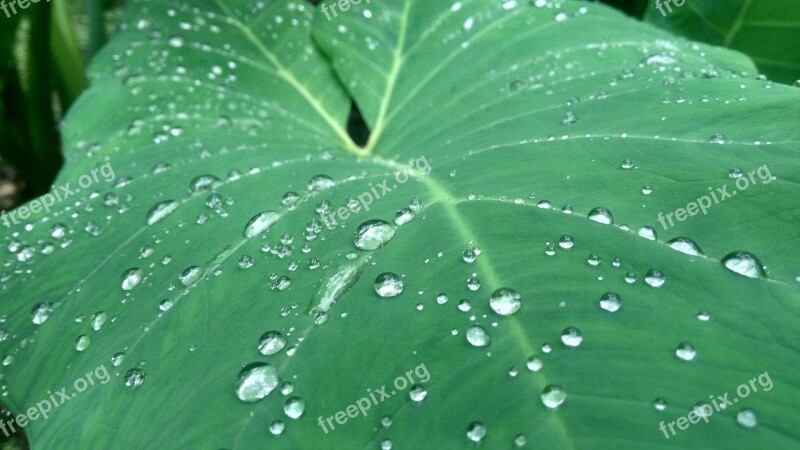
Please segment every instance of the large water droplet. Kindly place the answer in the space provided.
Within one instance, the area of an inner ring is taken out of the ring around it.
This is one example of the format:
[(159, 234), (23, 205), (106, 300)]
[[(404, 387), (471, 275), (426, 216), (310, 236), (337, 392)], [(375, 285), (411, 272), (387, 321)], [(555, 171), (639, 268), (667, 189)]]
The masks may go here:
[(680, 237), (671, 240), (667, 243), (670, 247), (685, 254), (693, 256), (700, 256), (703, 254), (701, 250), (697, 244), (693, 240), (686, 238)]
[(280, 217), (280, 214), (274, 211), (266, 211), (258, 214), (252, 218), (247, 224), (244, 231), (245, 237), (252, 238), (261, 234), (269, 229), (273, 224), (277, 222)]
[(521, 307), (521, 296), (515, 290), (508, 288), (499, 288), (490, 296), (490, 306), (493, 311), (498, 314), (504, 316), (514, 315)]
[(305, 404), (303, 400), (297, 397), (292, 397), (285, 402), (284, 409), (286, 416), (292, 419), (296, 419), (300, 418), (303, 414), (305, 409)]
[(255, 402), (264, 398), (272, 392), (280, 383), (276, 369), (271, 365), (264, 363), (254, 363), (244, 368), (239, 374), (236, 389), (236, 394), (239, 399), (245, 402)]
[(610, 211), (606, 209), (601, 207), (597, 207), (590, 211), (587, 217), (591, 220), (599, 223), (608, 225), (613, 224), (613, 217)]
[(361, 224), (357, 230), (354, 242), (356, 247), (363, 250), (375, 250), (382, 247), (392, 239), (395, 235), (396, 227), (381, 220), (370, 220)]
[(147, 224), (150, 225), (154, 224), (163, 219), (169, 215), (176, 210), (181, 205), (178, 201), (170, 200), (159, 203), (149, 210), (147, 214)]
[(688, 342), (682, 342), (678, 347), (675, 352), (676, 356), (682, 360), (687, 361), (692, 361), (696, 355), (696, 351), (692, 344)]
[(541, 400), (544, 405), (549, 408), (553, 409), (558, 408), (562, 404), (563, 404), (567, 397), (567, 393), (563, 389), (555, 385), (551, 385), (546, 387), (543, 391), (541, 395)]
[(473, 325), (468, 328), (465, 333), (467, 341), (469, 342), (469, 344), (475, 347), (485, 347), (490, 345), (491, 341), (490, 337), (484, 328), (478, 325)]
[(486, 436), (487, 430), (486, 426), (479, 422), (474, 422), (469, 425), (466, 435), (468, 439), (473, 442), (479, 442)]
[(666, 280), (664, 275), (658, 270), (655, 269), (648, 271), (645, 277), (645, 282), (650, 286), (656, 288), (663, 286)]
[(91, 343), (91, 337), (90, 337), (86, 335), (81, 335), (76, 339), (75, 348), (78, 352), (81, 352), (88, 348)]
[(561, 339), (564, 344), (570, 347), (578, 347), (582, 343), (583, 337), (581, 333), (577, 328), (573, 327), (569, 327), (564, 329), (561, 336)]
[(44, 323), (50, 316), (53, 310), (53, 306), (52, 303), (40, 303), (33, 308), (31, 312), (32, 316), (32, 323), (36, 325), (40, 325)]
[(616, 293), (608, 292), (603, 294), (599, 304), (602, 309), (613, 313), (617, 311), (621, 308), (621, 299)]
[(287, 342), (280, 332), (276, 331), (269, 331), (260, 337), (259, 350), (263, 355), (269, 356), (280, 352), (285, 346)]
[(737, 423), (746, 428), (753, 428), (757, 426), (758, 422), (757, 417), (755, 413), (752, 409), (746, 408), (738, 412), (736, 417)]
[(185, 286), (189, 286), (195, 283), (202, 277), (204, 273), (203, 269), (197, 266), (193, 266), (188, 268), (183, 271), (179, 278), (181, 283)]
[(762, 278), (766, 276), (761, 262), (753, 255), (747, 252), (737, 251), (738, 252), (733, 252), (724, 257), (722, 261), (726, 268), (738, 274), (751, 278)]
[(146, 373), (139, 369), (134, 368), (129, 370), (124, 377), (124, 385), (129, 388), (136, 388), (142, 385), (146, 377)]
[(121, 282), (121, 286), (124, 291), (129, 291), (136, 287), (142, 280), (144, 276), (144, 274), (142, 270), (138, 268), (132, 268), (123, 273)]
[(390, 297), (394, 297), (403, 292), (403, 280), (396, 274), (387, 272), (378, 276), (375, 281), (374, 288), (377, 294), (381, 297), (387, 298)]

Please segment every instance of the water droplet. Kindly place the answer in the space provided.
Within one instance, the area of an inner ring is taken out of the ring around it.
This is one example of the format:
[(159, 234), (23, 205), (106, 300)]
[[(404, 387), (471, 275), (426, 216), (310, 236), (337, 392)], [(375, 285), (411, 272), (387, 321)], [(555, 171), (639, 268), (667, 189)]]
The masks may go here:
[(662, 287), (665, 283), (665, 277), (659, 270), (653, 269), (648, 271), (645, 277), (645, 282), (652, 287), (657, 288)]
[(563, 389), (555, 385), (551, 385), (546, 387), (543, 391), (541, 395), (541, 400), (544, 405), (548, 408), (553, 409), (557, 408), (564, 403), (567, 397), (567, 393)]
[(286, 346), (287, 342), (280, 332), (276, 331), (270, 331), (261, 336), (259, 344), (259, 350), (263, 355), (270, 356), (278, 353)]
[(473, 442), (480, 442), (485, 436), (487, 432), (487, 428), (482, 423), (478, 422), (472, 422), (468, 427), (466, 435), (469, 440)]
[(543, 362), (540, 358), (533, 356), (532, 356), (527, 359), (526, 364), (527, 367), (530, 371), (534, 372), (538, 372), (543, 366)]
[(336, 183), (333, 179), (326, 175), (317, 175), (310, 180), (307, 185), (307, 189), (310, 191), (322, 191), (334, 187)]
[(264, 363), (254, 363), (244, 368), (239, 374), (236, 389), (236, 394), (239, 399), (244, 402), (255, 402), (264, 398), (271, 393), (280, 382), (276, 369), (271, 365)]
[(382, 220), (370, 220), (361, 224), (357, 230), (354, 242), (357, 248), (370, 251), (380, 248), (387, 244), (395, 236), (396, 227)]
[(569, 235), (564, 235), (560, 238), (559, 242), (559, 246), (563, 249), (570, 249), (574, 247), (575, 243), (573, 237)]
[(737, 423), (746, 428), (753, 428), (757, 425), (758, 421), (755, 413), (752, 409), (746, 408), (738, 412), (736, 417)]
[(31, 312), (32, 316), (32, 323), (36, 325), (40, 325), (44, 323), (50, 316), (53, 310), (53, 306), (52, 303), (40, 303), (33, 308)]
[(503, 316), (507, 316), (515, 314), (521, 307), (521, 296), (515, 290), (508, 288), (499, 288), (490, 296), (490, 308), (496, 313)]
[(79, 352), (81, 352), (88, 348), (91, 342), (91, 338), (86, 335), (82, 335), (77, 338), (75, 345), (75, 349)]
[(252, 218), (247, 224), (244, 231), (244, 236), (247, 238), (252, 238), (261, 234), (268, 230), (273, 224), (277, 222), (280, 217), (280, 214), (274, 211), (266, 211), (258, 214)]
[(606, 209), (601, 207), (593, 208), (588, 215), (589, 219), (598, 223), (604, 224), (608, 225), (613, 224), (613, 217), (610, 211)]
[(615, 293), (611, 292), (607, 292), (602, 296), (599, 304), (602, 309), (613, 313), (617, 311), (621, 308), (621, 298)]
[(146, 373), (139, 369), (134, 368), (129, 370), (124, 377), (124, 385), (129, 388), (136, 388), (142, 385), (146, 377)]
[(121, 282), (121, 286), (124, 291), (129, 291), (136, 287), (142, 280), (144, 276), (144, 274), (142, 270), (138, 268), (132, 268), (123, 273)]
[(464, 262), (469, 263), (474, 263), (477, 257), (476, 253), (472, 250), (465, 250), (462, 255)]
[(292, 419), (298, 419), (304, 414), (305, 404), (303, 400), (297, 397), (292, 397), (285, 402), (284, 409), (286, 416)]
[(404, 208), (397, 211), (396, 215), (394, 220), (395, 224), (399, 226), (404, 225), (414, 220), (416, 214), (412, 210), (407, 208)]
[(703, 254), (701, 250), (697, 244), (693, 240), (686, 238), (680, 237), (669, 241), (668, 245), (675, 250), (679, 251), (685, 254), (693, 256), (700, 256)]
[(409, 394), (410, 399), (415, 402), (422, 402), (427, 396), (428, 392), (423, 386), (419, 385), (415, 385), (410, 389)]
[(92, 316), (91, 323), (91, 328), (95, 331), (99, 331), (103, 325), (106, 321), (108, 316), (107, 313), (101, 311), (96, 313)]
[(163, 299), (159, 304), (159, 309), (162, 311), (167, 311), (172, 308), (173, 304), (172, 300), (168, 299)]
[(728, 141), (725, 135), (717, 133), (717, 134), (712, 135), (709, 140), (710, 143), (715, 144), (726, 144)]
[(696, 315), (697, 319), (701, 321), (706, 322), (710, 320), (710, 314), (706, 311), (701, 311)]
[(394, 297), (403, 292), (403, 281), (397, 274), (386, 272), (388, 273), (383, 273), (376, 278), (374, 288), (378, 295), (385, 298)]
[(471, 310), (471, 305), (468, 300), (464, 299), (463, 299), (459, 301), (458, 305), (458, 309), (463, 312), (467, 312)]
[(481, 286), (480, 280), (477, 278), (477, 274), (473, 273), (471, 277), (467, 280), (467, 288), (471, 291), (477, 291)]
[(761, 278), (766, 276), (764, 272), (763, 266), (759, 260), (753, 255), (747, 252), (737, 251), (738, 252), (733, 252), (724, 257), (722, 261), (726, 268), (738, 274), (751, 278)]
[(197, 266), (193, 266), (184, 270), (179, 277), (181, 283), (185, 286), (189, 286), (195, 283), (202, 277), (204, 273), (203, 269)]
[(221, 183), (219, 179), (215, 176), (211, 175), (200, 175), (192, 180), (190, 183), (190, 193), (194, 193), (211, 190), (217, 187)]
[(675, 352), (676, 356), (682, 360), (687, 361), (692, 361), (696, 355), (696, 351), (692, 344), (687, 342), (682, 342), (678, 347)]
[(655, 230), (651, 227), (646, 226), (641, 228), (640, 228), (638, 232), (638, 235), (644, 238), (649, 240), (654, 241), (657, 239), (657, 235)]
[(285, 428), (285, 424), (281, 421), (280, 420), (277, 420), (273, 421), (269, 428), (270, 433), (277, 436), (282, 434)]
[(578, 347), (582, 343), (583, 337), (581, 333), (577, 328), (573, 327), (569, 327), (564, 329), (561, 336), (561, 339), (564, 344), (570, 347)]
[(666, 408), (666, 401), (662, 398), (658, 398), (653, 401), (654, 408), (658, 411), (664, 411)]
[(485, 330), (485, 329), (478, 325), (473, 325), (468, 328), (465, 333), (467, 341), (474, 347), (485, 347), (490, 345), (491, 341), (490, 337)]
[(170, 200), (159, 203), (149, 210), (147, 214), (147, 224), (152, 225), (158, 222), (166, 217), (176, 210), (177, 210), (180, 205), (180, 203), (174, 200)]

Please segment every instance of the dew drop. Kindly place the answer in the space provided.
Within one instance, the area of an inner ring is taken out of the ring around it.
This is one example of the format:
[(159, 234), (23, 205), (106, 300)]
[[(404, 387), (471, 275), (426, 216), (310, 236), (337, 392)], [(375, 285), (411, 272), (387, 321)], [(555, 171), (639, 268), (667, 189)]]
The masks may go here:
[(132, 268), (123, 273), (121, 282), (121, 286), (124, 291), (129, 291), (136, 287), (142, 280), (144, 275), (142, 270), (138, 268)]
[(203, 269), (197, 266), (193, 266), (184, 270), (179, 277), (181, 284), (185, 286), (189, 286), (195, 283), (202, 277), (204, 273)]
[(32, 323), (36, 325), (40, 325), (44, 323), (50, 316), (53, 310), (53, 306), (52, 303), (40, 303), (33, 308), (31, 312), (32, 318)]
[(570, 347), (578, 347), (582, 343), (583, 337), (581, 333), (577, 328), (573, 327), (569, 327), (564, 329), (561, 336), (561, 339), (564, 344)]
[(645, 282), (650, 286), (655, 288), (659, 288), (665, 284), (665, 276), (659, 270), (653, 269), (648, 271), (645, 277)]
[(286, 416), (292, 419), (296, 419), (300, 418), (303, 414), (305, 409), (305, 404), (303, 400), (297, 397), (292, 397), (285, 402), (284, 407), (284, 412)]
[(613, 218), (611, 213), (607, 209), (600, 207), (592, 209), (588, 215), (589, 219), (598, 223), (604, 224), (608, 225), (613, 224)]
[(601, 308), (606, 311), (613, 313), (617, 311), (621, 308), (621, 299), (616, 293), (608, 292), (603, 294), (599, 303)]
[(752, 409), (746, 408), (741, 410), (737, 414), (736, 419), (738, 424), (746, 428), (752, 428), (756, 427), (758, 422), (757, 417), (755, 413)]
[(380, 297), (387, 298), (394, 297), (403, 292), (403, 281), (399, 276), (393, 273), (387, 272), (388, 273), (383, 273), (376, 278), (374, 286), (375, 291)]
[(700, 256), (703, 254), (701, 250), (697, 244), (692, 240), (687, 238), (679, 237), (669, 241), (668, 244), (671, 248), (678, 251), (691, 256)]
[(146, 373), (139, 369), (134, 368), (129, 370), (124, 377), (124, 385), (129, 388), (136, 388), (142, 385), (146, 377)]
[(735, 273), (751, 278), (762, 278), (766, 276), (764, 272), (763, 266), (759, 260), (753, 255), (747, 252), (737, 251), (738, 252), (733, 252), (724, 257), (722, 261), (725, 267)]
[(682, 360), (687, 361), (692, 361), (696, 355), (696, 351), (692, 344), (687, 342), (682, 342), (678, 347), (675, 352), (676, 356)]
[(273, 224), (277, 222), (280, 217), (280, 214), (274, 211), (266, 211), (258, 214), (252, 218), (250, 220), (247, 224), (244, 231), (244, 236), (247, 238), (252, 238), (261, 234), (269, 229)]
[(276, 369), (271, 365), (264, 363), (254, 363), (244, 368), (239, 374), (236, 389), (236, 395), (241, 401), (250, 403), (255, 402), (264, 398), (271, 393), (280, 382)]
[(503, 316), (509, 316), (515, 314), (522, 307), (521, 296), (515, 290), (508, 288), (499, 288), (491, 296), (489, 301), (491, 309), (496, 313)]
[(491, 344), (491, 339), (485, 329), (478, 325), (473, 325), (468, 328), (465, 333), (467, 341), (469, 342), (469, 344), (475, 347), (485, 347)]
[(469, 425), (466, 435), (468, 439), (473, 442), (479, 442), (486, 436), (487, 430), (486, 426), (479, 422), (474, 422)]
[(423, 386), (419, 385), (415, 385), (410, 389), (409, 394), (410, 399), (415, 402), (422, 402), (427, 396), (428, 392)]
[(559, 406), (563, 404), (567, 397), (567, 393), (563, 389), (555, 385), (551, 385), (546, 387), (543, 391), (541, 395), (541, 401), (547, 408), (554, 409), (558, 408)]
[(147, 224), (152, 225), (158, 222), (166, 217), (176, 210), (177, 210), (180, 205), (180, 203), (174, 200), (170, 200), (159, 203), (149, 210), (147, 214)]
[(278, 353), (286, 346), (287, 342), (280, 332), (274, 331), (270, 331), (261, 336), (258, 348), (261, 354), (268, 356), (273, 355)]
[(354, 242), (357, 248), (370, 251), (380, 248), (387, 244), (395, 236), (396, 227), (382, 220), (370, 220), (361, 224), (357, 230)]

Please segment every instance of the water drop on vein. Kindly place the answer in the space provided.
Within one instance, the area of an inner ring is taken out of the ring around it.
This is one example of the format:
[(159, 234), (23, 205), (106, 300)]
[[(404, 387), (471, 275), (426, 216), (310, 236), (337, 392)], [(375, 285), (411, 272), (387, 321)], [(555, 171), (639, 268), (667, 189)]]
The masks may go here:
[(503, 316), (509, 316), (515, 314), (522, 307), (521, 299), (521, 295), (514, 290), (509, 288), (499, 288), (491, 296), (489, 301), (491, 309), (496, 313)]
[(541, 395), (541, 400), (544, 405), (548, 408), (553, 409), (560, 407), (565, 401), (567, 397), (567, 393), (560, 387), (555, 385), (551, 385), (546, 387), (543, 391)]
[(387, 244), (395, 236), (396, 227), (382, 220), (371, 220), (365, 222), (360, 225), (356, 232), (354, 243), (357, 248), (370, 251), (380, 248)]
[(252, 238), (261, 234), (268, 230), (281, 217), (280, 214), (274, 211), (266, 211), (258, 214), (252, 218), (250, 220), (247, 224), (244, 231), (244, 236), (247, 238)]
[(749, 278), (764, 278), (766, 277), (763, 266), (757, 257), (747, 252), (740, 251), (736, 252), (733, 252), (724, 257), (722, 261), (725, 267), (731, 271)]
[(174, 200), (170, 200), (159, 203), (149, 210), (147, 214), (147, 224), (152, 225), (158, 222), (168, 216), (173, 212), (179, 208), (180, 203)]
[(241, 401), (250, 403), (258, 401), (264, 398), (271, 393), (280, 382), (276, 369), (271, 365), (264, 363), (254, 363), (244, 368), (239, 374), (235, 391), (237, 396)]

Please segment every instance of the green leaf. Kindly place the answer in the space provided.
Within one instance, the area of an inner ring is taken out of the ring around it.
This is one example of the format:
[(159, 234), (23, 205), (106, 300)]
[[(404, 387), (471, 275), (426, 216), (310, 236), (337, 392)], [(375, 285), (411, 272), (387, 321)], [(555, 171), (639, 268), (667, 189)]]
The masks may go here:
[(752, 0), (685, 0), (684, 6), (677, 6), (674, 1), (662, 0), (651, 3), (645, 16), (645, 20), (677, 34), (696, 40), (741, 51), (749, 55), (757, 64), (760, 70), (772, 79), (787, 84), (800, 80), (800, 34), (797, 29), (800, 25), (800, 4), (791, 0), (758, 1)]
[[(468, 433), (486, 448), (510, 448), (522, 435), (529, 448), (788, 448), (798, 445), (797, 412), (798, 273), (800, 162), (797, 152), (800, 90), (756, 79), (756, 67), (740, 53), (681, 40), (604, 6), (577, 2), (459, 2), (371, 1), (328, 16), (304, 3), (243, 1), (165, 2), (132, 1), (119, 31), (92, 64), (90, 89), (72, 109), (65, 123), (67, 163), (55, 185), (92, 184), (44, 214), (15, 225), (4, 234), (3, 307), (7, 337), (0, 345), (9, 404), (18, 414), (91, 373), (95, 384), (26, 428), (33, 448), (377, 448), (386, 439), (405, 449), (472, 448)], [(659, 429), (717, 395), (734, 399), (741, 384), (749, 391), (737, 402), (669, 438)], [(746, 179), (748, 188), (680, 222), (674, 212), (717, 188), (730, 189)], [(344, 130), (354, 100), (372, 134), (364, 148), (355, 145)], [(282, 384), (260, 401), (254, 385), (241, 383), (260, 373), (264, 392), (279, 379)], [(676, 251), (676, 238), (689, 238), (703, 251), (699, 256)], [(366, 404), (385, 385), (389, 397), (362, 413), (347, 405)], [(761, 261), (736, 261), (728, 254), (748, 251)], [(602, 223), (601, 207), (613, 214), (613, 224)], [(659, 224), (659, 212), (675, 224), (665, 229)], [(653, 407), (656, 398), (667, 400), (663, 412)]]

